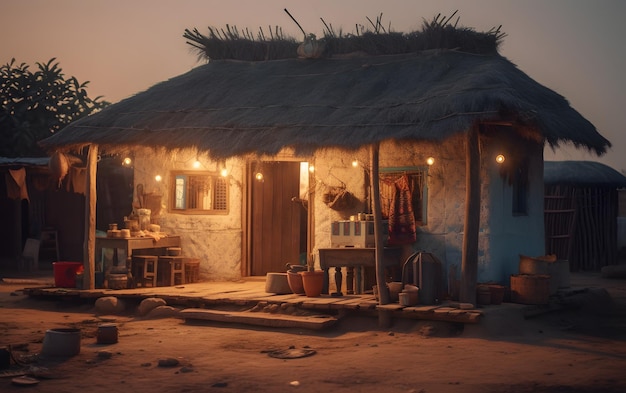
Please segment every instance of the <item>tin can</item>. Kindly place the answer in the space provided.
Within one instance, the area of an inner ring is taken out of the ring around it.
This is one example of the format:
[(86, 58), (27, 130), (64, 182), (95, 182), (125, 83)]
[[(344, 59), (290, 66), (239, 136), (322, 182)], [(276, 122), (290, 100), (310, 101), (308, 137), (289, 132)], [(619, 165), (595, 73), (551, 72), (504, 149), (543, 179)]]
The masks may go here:
[(118, 329), (117, 324), (111, 323), (103, 324), (98, 326), (97, 343), (100, 344), (113, 344), (118, 342)]

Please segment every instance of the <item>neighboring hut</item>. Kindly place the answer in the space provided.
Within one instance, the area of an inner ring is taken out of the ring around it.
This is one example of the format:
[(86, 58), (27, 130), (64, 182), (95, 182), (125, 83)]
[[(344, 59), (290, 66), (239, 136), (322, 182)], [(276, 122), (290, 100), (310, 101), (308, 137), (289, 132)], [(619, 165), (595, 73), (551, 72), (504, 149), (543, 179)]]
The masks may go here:
[(626, 187), (626, 177), (612, 168), (599, 162), (583, 161), (545, 161), (544, 166), (546, 254), (556, 254), (559, 259), (568, 260), (572, 271), (598, 271), (604, 266), (618, 264), (617, 220), (618, 214), (618, 189)]
[[(85, 214), (85, 206), (84, 189), (85, 185), (84, 168), (77, 157), (72, 160), (75, 165), (69, 166), (63, 178), (59, 179), (51, 168), (49, 157), (22, 157), (14, 158), (0, 157), (0, 173), (4, 179), (0, 182), (0, 214), (3, 224), (0, 228), (0, 270), (12, 270), (18, 268), (18, 261), (27, 239), (31, 238), (41, 240), (41, 250), (39, 254), (42, 268), (52, 269), (51, 265), (43, 264), (55, 261), (82, 261)], [(132, 197), (132, 171), (118, 165), (110, 166), (108, 158), (103, 158), (100, 162), (98, 215), (105, 221), (120, 219), (124, 214), (128, 214), (128, 206)]]
[[(437, 19), (424, 25), (423, 32), (367, 34), (341, 38), (329, 33), (324, 40), (326, 50), (319, 58), (296, 58), (297, 43), (253, 40), (186, 33), (207, 52), (210, 62), (78, 121), (42, 142), (50, 150), (78, 150), (89, 146), (93, 168), (97, 150), (135, 155), (135, 182), (161, 197), (166, 208), (159, 217), (162, 228), (183, 236), (183, 249), (193, 252), (202, 260), (202, 274), (212, 279), (259, 275), (275, 270), (330, 245), (331, 223), (359, 212), (375, 212), (378, 171), (389, 185), (406, 175), (400, 190), (410, 189), (419, 201), (411, 200), (416, 238), (403, 241), (405, 254), (420, 249), (432, 252), (443, 261), (444, 272), (462, 271), (462, 298), (474, 302), (476, 279), (504, 282), (517, 270), (518, 254), (539, 255), (544, 252), (543, 215), (543, 148), (546, 143), (554, 147), (565, 142), (602, 154), (611, 144), (561, 96), (531, 79), (496, 51), (503, 34), (496, 30), (484, 34), (451, 26)], [(196, 179), (190, 164), (197, 159), (201, 162), (204, 194), (189, 185)], [(348, 192), (355, 203), (331, 207), (333, 198)], [(202, 196), (202, 208), (193, 207), (184, 195)], [(316, 167), (311, 176), (301, 175), (300, 166)], [(220, 169), (229, 169), (227, 180), (219, 180)], [(154, 174), (166, 174), (162, 183), (154, 182)], [(435, 159), (431, 167), (425, 164), (430, 156)], [(246, 61), (233, 59), (238, 51)], [(304, 235), (300, 219), (307, 221)], [(279, 52), (289, 58), (271, 57)], [(385, 172), (396, 176), (385, 179)]]

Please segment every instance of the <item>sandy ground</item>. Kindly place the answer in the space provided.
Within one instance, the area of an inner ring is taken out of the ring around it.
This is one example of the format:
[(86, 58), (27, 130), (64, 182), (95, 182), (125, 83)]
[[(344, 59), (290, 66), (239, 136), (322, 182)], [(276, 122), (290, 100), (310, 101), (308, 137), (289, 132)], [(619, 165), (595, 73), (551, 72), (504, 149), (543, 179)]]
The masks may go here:
[[(485, 317), (480, 324), (461, 326), (446, 323), (400, 320), (387, 329), (380, 329), (375, 318), (351, 317), (324, 331), (280, 330), (213, 323), (189, 323), (177, 318), (144, 319), (132, 314), (113, 316), (96, 316), (93, 304), (81, 304), (28, 298), (20, 291), (26, 285), (0, 284), (0, 346), (13, 345), (14, 354), (40, 383), (30, 386), (16, 386), (9, 375), (0, 376), (0, 392), (109, 392), (121, 389), (134, 392), (422, 392), (566, 392), (626, 392), (626, 280), (611, 280), (609, 292), (598, 291), (577, 311), (560, 312), (526, 319), (513, 307), (510, 312), (491, 313), (487, 305)], [(81, 350), (79, 355), (66, 359), (47, 358), (39, 354), (46, 330), (59, 327), (81, 327)], [(97, 345), (98, 324), (112, 321), (118, 325), (119, 339), (115, 345)], [(282, 351), (286, 354), (299, 354), (308, 350), (316, 351), (311, 356), (288, 359), (271, 357), (272, 351)], [(178, 364), (166, 367), (161, 362), (174, 358)]]

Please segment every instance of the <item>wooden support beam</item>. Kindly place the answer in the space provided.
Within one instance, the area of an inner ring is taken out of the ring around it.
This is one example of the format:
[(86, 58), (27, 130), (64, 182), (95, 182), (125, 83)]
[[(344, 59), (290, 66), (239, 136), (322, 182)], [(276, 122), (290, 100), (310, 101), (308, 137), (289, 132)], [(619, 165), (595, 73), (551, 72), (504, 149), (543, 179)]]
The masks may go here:
[(83, 251), (83, 263), (84, 267), (83, 288), (92, 290), (95, 289), (95, 241), (96, 219), (96, 197), (97, 193), (96, 186), (98, 151), (98, 145), (90, 145), (88, 149), (86, 185), (85, 196), (85, 217)]
[(479, 143), (479, 136), (478, 125), (474, 125), (467, 133), (466, 146), (466, 189), (465, 214), (462, 253), (462, 273), (460, 291), (459, 297), (461, 302), (476, 304), (476, 291), (478, 256), (478, 247), (480, 220), (480, 200), (481, 196), (480, 165), (481, 159)]
[(383, 305), (390, 303), (390, 295), (386, 283), (386, 270), (383, 261), (384, 244), (382, 226), (379, 177), (379, 143), (371, 145), (370, 152), (370, 162), (371, 168), (370, 181), (372, 190), (374, 223), (376, 272), (376, 279), (379, 298), (379, 304)]

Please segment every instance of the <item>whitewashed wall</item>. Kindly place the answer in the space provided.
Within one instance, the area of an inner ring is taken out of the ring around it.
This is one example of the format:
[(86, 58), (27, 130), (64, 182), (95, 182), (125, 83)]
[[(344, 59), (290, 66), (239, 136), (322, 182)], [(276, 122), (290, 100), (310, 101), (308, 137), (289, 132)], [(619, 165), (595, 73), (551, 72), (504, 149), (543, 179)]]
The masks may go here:
[[(175, 214), (168, 211), (170, 179), (170, 170), (194, 170), (192, 165), (196, 158), (195, 152), (189, 151), (168, 153), (146, 150), (136, 153), (135, 164), (135, 185), (143, 183), (146, 193), (154, 193), (162, 196), (162, 209), (159, 217), (152, 217), (153, 223), (159, 224), (164, 232), (181, 236), (183, 254), (200, 259), (200, 279), (211, 281), (241, 279), (242, 224), (241, 212), (243, 197), (242, 182), (244, 165), (240, 159), (230, 159), (226, 161), (226, 167), (229, 171), (229, 214), (201, 215)], [(198, 157), (202, 165), (197, 170), (219, 171), (218, 164), (204, 156)], [(159, 173), (163, 178), (161, 182), (156, 182), (154, 178)]]
[[(427, 193), (427, 216), (425, 225), (417, 228), (417, 241), (412, 248), (404, 251), (405, 257), (418, 250), (430, 252), (442, 261), (445, 287), (448, 282), (448, 272), (456, 270), (456, 278), (460, 280), (465, 209), (465, 156), (464, 137), (460, 135), (440, 144), (434, 143), (389, 142), (380, 146), (380, 167), (395, 167), (426, 166), (426, 159), (433, 156), (435, 163), (428, 168)], [(531, 255), (543, 255), (544, 244), (543, 233), (543, 183), (541, 150), (532, 153), (531, 178), (529, 201), (530, 214), (526, 217), (512, 217), (510, 187), (505, 185), (499, 175), (495, 157), (499, 152), (485, 140), (481, 140), (482, 151), (481, 174), (481, 204), (479, 233), (478, 282), (494, 281), (507, 285), (510, 274), (516, 273), (520, 253)], [(351, 215), (364, 209), (364, 171), (351, 166), (354, 157), (369, 168), (369, 156), (366, 150), (348, 153), (337, 150), (329, 150), (316, 156), (315, 234), (314, 249), (330, 247), (330, 223), (335, 220), (346, 219)], [(326, 185), (336, 186), (343, 184), (363, 202), (352, 210), (341, 214), (326, 207), (322, 201), (322, 195)]]

